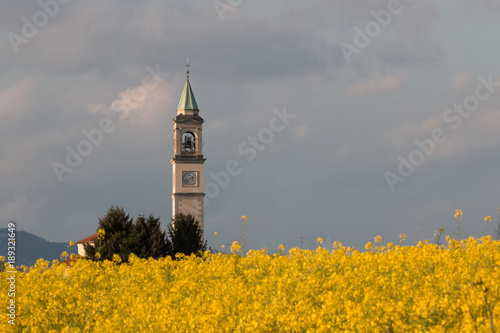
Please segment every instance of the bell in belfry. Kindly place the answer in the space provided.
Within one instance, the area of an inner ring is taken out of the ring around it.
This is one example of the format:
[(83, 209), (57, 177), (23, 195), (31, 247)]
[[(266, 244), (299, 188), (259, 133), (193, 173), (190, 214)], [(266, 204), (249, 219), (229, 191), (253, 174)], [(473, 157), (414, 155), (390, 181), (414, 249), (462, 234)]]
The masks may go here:
[(186, 144), (186, 150), (190, 151), (193, 150), (193, 144), (192, 139), (190, 135), (187, 135), (186, 137), (186, 141), (185, 146)]

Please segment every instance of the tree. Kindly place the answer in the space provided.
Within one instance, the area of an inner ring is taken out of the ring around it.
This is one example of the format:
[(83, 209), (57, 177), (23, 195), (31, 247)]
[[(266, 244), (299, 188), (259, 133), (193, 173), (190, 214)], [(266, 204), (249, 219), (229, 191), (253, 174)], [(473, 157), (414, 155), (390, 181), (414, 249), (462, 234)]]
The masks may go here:
[(133, 226), (132, 239), (132, 253), (141, 258), (149, 258), (151, 257), (155, 259), (169, 255), (171, 252), (171, 244), (166, 235), (166, 232), (161, 230), (160, 225), (160, 220), (151, 215), (146, 219), (143, 215), (139, 215), (136, 220)]
[(198, 254), (202, 251), (206, 251), (206, 244), (203, 238), (203, 231), (200, 226), (198, 221), (190, 214), (179, 213), (175, 215), (168, 227), (168, 232), (172, 247), (172, 253), (174, 254), (181, 253), (187, 255), (193, 254)]
[(88, 259), (95, 261), (102, 260), (113, 260), (113, 255), (118, 254), (123, 262), (127, 262), (131, 253), (141, 258), (158, 258), (179, 253), (189, 255), (193, 253), (197, 254), (206, 249), (206, 244), (203, 239), (203, 231), (199, 224), (192, 215), (177, 214), (168, 227), (168, 234), (160, 229), (160, 220), (152, 215), (146, 217), (139, 215), (135, 221), (125, 212), (123, 208), (112, 205), (108, 210), (105, 216), (99, 219), (98, 235), (94, 245), (84, 243), (84, 248)]
[(118, 254), (124, 262), (128, 261), (128, 257), (131, 253), (132, 243), (131, 237), (133, 228), (133, 219), (127, 214), (125, 212), (123, 208), (112, 205), (108, 210), (106, 215), (104, 217), (99, 219), (99, 225), (98, 230), (103, 232), (99, 232), (98, 238), (93, 246), (90, 244), (85, 244), (84, 248), (88, 258), (92, 260), (112, 260), (114, 254)]
[(166, 236), (166, 232), (161, 230), (159, 218), (149, 215), (147, 219), (140, 214), (134, 222), (130, 215), (125, 213), (123, 208), (111, 205), (104, 217), (99, 219), (98, 234), (98, 238), (93, 246), (85, 243), (84, 248), (88, 258), (92, 260), (112, 260), (114, 254), (118, 254), (123, 262), (127, 262), (130, 254), (132, 253), (141, 258), (148, 258), (152, 257), (157, 259), (171, 254), (171, 244)]

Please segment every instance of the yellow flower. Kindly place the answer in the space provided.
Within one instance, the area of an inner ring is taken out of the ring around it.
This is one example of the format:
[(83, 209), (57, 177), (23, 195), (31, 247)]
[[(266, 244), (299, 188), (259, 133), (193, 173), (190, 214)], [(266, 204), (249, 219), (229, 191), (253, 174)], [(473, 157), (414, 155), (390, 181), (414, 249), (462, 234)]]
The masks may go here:
[(241, 218), (242, 220), (247, 221), (248, 219), (248, 217), (244, 215), (242, 215)]
[(374, 239), (375, 242), (379, 244), (382, 243), (383, 239), (380, 235), (377, 235)]
[(70, 241), (68, 245), (71, 246), (75, 245), (76, 244), (72, 241)]
[(455, 213), (455, 218), (457, 219), (461, 219), (462, 215), (462, 210), (456, 210)]
[(214, 232), (214, 236), (217, 236), (219, 234), (216, 232)]
[[(368, 242), (363, 252), (333, 242), (333, 252), (321, 247), (315, 250), (294, 248), (285, 253), (283, 244), (278, 247), (280, 254), (269, 254), (267, 249), (251, 250), (244, 256), (205, 252), (201, 255), (143, 259), (131, 254), (128, 263), (119, 265), (120, 256), (115, 255), (111, 261), (76, 260), (67, 266), (40, 259), (32, 268), (4, 266), (15, 271), (16, 324), (36, 332), (247, 332), (304, 332), (308, 331), (327, 332), (414, 332), (417, 324), (431, 332), (489, 332), (494, 330), (500, 302), (500, 271), (496, 263), (500, 257), (500, 244), (489, 237), (457, 240), (447, 236), (448, 244), (438, 248), (428, 240), (409, 246), (397, 246), (390, 242), (384, 247), (374, 242)], [(13, 273), (2, 271), (0, 276), (6, 289)], [(12, 331), (8, 320), (0, 320), (0, 332)], [(8, 305), (9, 296), (5, 291), (2, 304)], [(232, 246), (238, 251), (240, 245), (236, 242)]]
[(323, 239), (320, 237), (318, 237), (316, 241), (316, 242), (318, 245), (323, 243)]
[(491, 216), (486, 216), (484, 219), (485, 222), (487, 222), (491, 221)]
[(98, 232), (97, 235), (98, 233), (97, 237), (99, 241), (100, 240), (104, 239), (105, 234), (105, 230), (101, 228), (99, 230), (98, 228)]
[(231, 253), (236, 254), (240, 252), (241, 248), (241, 247), (238, 242), (239, 241), (234, 241), (232, 244), (231, 249)]

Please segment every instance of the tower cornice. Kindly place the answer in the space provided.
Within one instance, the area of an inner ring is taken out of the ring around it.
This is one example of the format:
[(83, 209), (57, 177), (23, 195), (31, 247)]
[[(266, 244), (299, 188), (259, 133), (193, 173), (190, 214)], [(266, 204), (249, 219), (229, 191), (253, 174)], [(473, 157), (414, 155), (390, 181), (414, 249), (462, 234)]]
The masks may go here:
[(172, 163), (176, 163), (181, 164), (186, 163), (184, 164), (197, 163), (203, 164), (206, 159), (201, 155), (185, 156), (187, 155), (174, 155), (170, 161)]
[(173, 120), (173, 122), (178, 123), (185, 123), (190, 121), (201, 124), (204, 122), (203, 118), (196, 113), (192, 115), (178, 114)]

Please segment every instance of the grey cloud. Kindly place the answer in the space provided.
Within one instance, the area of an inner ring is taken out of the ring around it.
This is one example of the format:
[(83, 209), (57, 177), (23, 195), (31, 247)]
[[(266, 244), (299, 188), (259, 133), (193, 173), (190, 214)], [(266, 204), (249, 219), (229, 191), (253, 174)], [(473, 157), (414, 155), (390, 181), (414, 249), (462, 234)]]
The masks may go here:
[[(151, 213), (160, 217), (165, 227), (171, 215), (171, 120), (184, 83), (185, 57), (191, 57), (191, 83), (205, 122), (205, 173), (220, 171), (231, 158), (244, 163), (242, 172), (211, 202), (206, 212), (207, 240), (217, 231), (219, 246), (240, 238), (240, 215), (248, 215), (249, 246), (275, 249), (281, 242), (288, 246), (313, 246), (318, 236), (361, 248), (378, 233), (387, 241), (397, 241), (397, 233), (406, 232), (410, 240), (418, 227), (422, 238), (431, 238), (433, 229), (443, 226), (452, 234), (454, 209), (462, 209), (469, 219), (465, 231), (478, 234), (483, 231), (473, 226), (486, 215), (494, 215), (498, 207), (497, 145), (491, 132), (498, 106), (496, 97), (485, 103), (484, 115), (491, 111), (490, 119), (479, 118), (450, 141), (456, 153), (447, 156), (445, 147), (415, 171), (393, 194), (386, 185), (383, 173), (398, 167), (394, 157), (414, 150), (413, 140), (428, 135), (422, 123), (465, 97), (452, 90), (455, 73), (465, 70), (482, 76), (496, 69), (500, 50), (497, 45), (482, 45), (474, 34), (458, 36), (449, 28), (464, 21), (462, 28), (472, 30), (482, 19), (497, 28), (497, 21), (483, 15), (484, 6), (469, 4), (480, 9), (473, 16), (455, 9), (456, 4), (413, 3), (348, 66), (338, 44), (353, 37), (353, 26), (366, 24), (372, 10), (382, 10), (388, 1), (314, 1), (306, 3), (297, 0), (279, 4), (244, 2), (232, 18), (221, 23), (211, 3), (164, 1), (78, 1), (70, 4), (15, 56), (4, 34), (19, 28), (20, 17), (37, 11), (37, 5), (10, 1), (10, 13), (1, 12), (0, 96), (6, 96), (0, 116), (0, 220), (17, 220), (19, 227), (54, 241), (77, 240), (95, 232), (98, 219), (111, 204), (123, 205), (132, 215)], [(53, 160), (64, 161), (67, 146), (75, 147), (83, 137), (82, 130), (95, 128), (108, 113), (88, 111), (99, 104), (105, 111), (120, 93), (141, 85), (148, 65), (170, 73), (157, 93), (151, 95), (125, 120), (110, 116), (116, 127), (61, 184), (50, 167)], [(285, 106), (298, 117), (249, 164), (237, 151), (238, 144), (269, 124), (271, 109)], [(386, 89), (371, 89), (379, 94), (347, 94), (347, 87), (373, 78), (373, 72), (387, 78), (402, 72), (405, 80)], [(8, 93), (10, 88), (27, 79), (33, 82), (25, 94)], [(476, 48), (470, 56), (455, 52), (461, 44)]]

